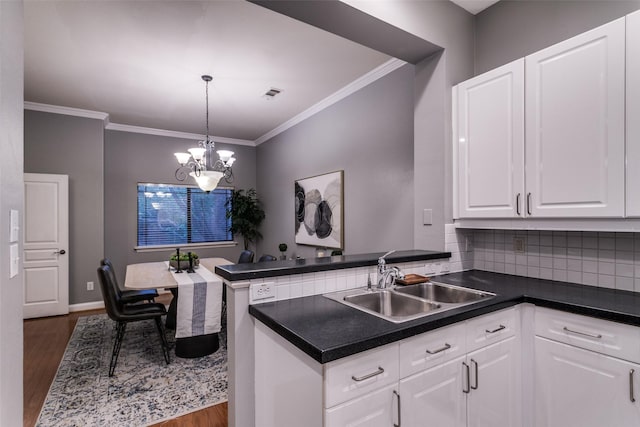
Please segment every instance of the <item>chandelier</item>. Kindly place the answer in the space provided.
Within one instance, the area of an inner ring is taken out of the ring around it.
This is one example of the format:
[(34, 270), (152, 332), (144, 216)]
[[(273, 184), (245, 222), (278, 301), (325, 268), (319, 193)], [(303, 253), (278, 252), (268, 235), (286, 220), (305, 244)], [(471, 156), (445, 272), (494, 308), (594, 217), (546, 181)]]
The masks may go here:
[(215, 145), (214, 141), (209, 137), (209, 106), (208, 87), (212, 77), (208, 75), (200, 76), (206, 85), (206, 139), (198, 142), (198, 147), (188, 149), (188, 153), (174, 153), (180, 166), (178, 168), (175, 173), (176, 180), (183, 181), (189, 176), (194, 178), (199, 188), (207, 193), (215, 189), (223, 177), (230, 184), (233, 180), (232, 166), (236, 159), (233, 156), (235, 152), (227, 150), (218, 150), (217, 153), (219, 158), (214, 160), (213, 153)]

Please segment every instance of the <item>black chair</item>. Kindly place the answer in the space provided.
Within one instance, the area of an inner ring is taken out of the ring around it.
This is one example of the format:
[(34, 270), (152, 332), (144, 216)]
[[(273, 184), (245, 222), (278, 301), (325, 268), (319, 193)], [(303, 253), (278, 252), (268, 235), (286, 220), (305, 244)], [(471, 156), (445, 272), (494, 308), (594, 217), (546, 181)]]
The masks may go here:
[(278, 259), (274, 256), (267, 254), (263, 254), (258, 260), (258, 262), (275, 261)]
[(237, 263), (239, 264), (244, 263), (252, 263), (254, 258), (254, 252), (250, 250), (243, 250), (240, 255)]
[(112, 353), (109, 370), (109, 377), (113, 376), (121, 347), (127, 323), (153, 319), (155, 322), (161, 341), (165, 361), (168, 365), (170, 363), (169, 352), (169, 347), (166, 339), (165, 332), (161, 319), (167, 313), (164, 305), (157, 303), (126, 304), (119, 298), (116, 284), (113, 280), (114, 275), (110, 265), (101, 265), (97, 270), (106, 310), (109, 317), (116, 322), (116, 338)]
[(118, 283), (117, 278), (115, 274), (115, 270), (111, 262), (108, 258), (104, 258), (106, 259), (101, 260), (101, 265), (106, 265), (110, 267), (110, 273), (112, 276), (112, 280), (115, 285), (118, 295), (122, 302), (126, 304), (136, 303), (144, 301), (154, 302), (155, 298), (159, 296), (158, 292), (154, 289), (136, 290), (121, 290)]

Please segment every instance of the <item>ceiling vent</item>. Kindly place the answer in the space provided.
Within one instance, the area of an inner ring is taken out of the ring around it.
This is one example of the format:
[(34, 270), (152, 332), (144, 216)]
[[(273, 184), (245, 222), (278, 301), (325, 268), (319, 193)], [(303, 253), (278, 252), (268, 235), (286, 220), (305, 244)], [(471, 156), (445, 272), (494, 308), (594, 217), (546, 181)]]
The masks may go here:
[(266, 100), (271, 100), (273, 99), (283, 91), (280, 89), (275, 88), (271, 88), (266, 92), (264, 93), (263, 98), (268, 99)]

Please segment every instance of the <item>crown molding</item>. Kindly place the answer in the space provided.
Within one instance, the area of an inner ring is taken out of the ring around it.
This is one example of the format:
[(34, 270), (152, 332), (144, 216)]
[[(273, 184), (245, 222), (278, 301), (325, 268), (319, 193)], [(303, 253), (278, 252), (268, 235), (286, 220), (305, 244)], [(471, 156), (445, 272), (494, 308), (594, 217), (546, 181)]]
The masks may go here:
[(24, 104), (24, 109), (36, 111), (60, 114), (103, 120), (104, 121), (109, 119), (109, 114), (104, 112), (94, 111), (61, 106), (46, 104), (25, 101)]
[(257, 146), (307, 119), (379, 79), (408, 63), (397, 58), (393, 58), (330, 95), (326, 98), (261, 136), (254, 141), (255, 145)]
[[(114, 123), (108, 123), (105, 127), (106, 130), (118, 131), (136, 133), (185, 139), (195, 140), (199, 141), (205, 139), (205, 135), (185, 132), (167, 130)], [(222, 143), (226, 144), (250, 146), (255, 147), (254, 141), (216, 136), (209, 136), (216, 143)]]

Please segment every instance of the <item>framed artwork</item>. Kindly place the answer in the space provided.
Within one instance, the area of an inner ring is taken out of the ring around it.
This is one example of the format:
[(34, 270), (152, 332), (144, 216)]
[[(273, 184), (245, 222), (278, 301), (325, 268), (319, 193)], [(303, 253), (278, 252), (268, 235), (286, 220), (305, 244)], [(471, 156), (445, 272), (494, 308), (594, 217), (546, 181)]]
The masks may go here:
[(295, 243), (300, 244), (332, 248), (343, 248), (343, 170), (329, 173), (295, 181)]

